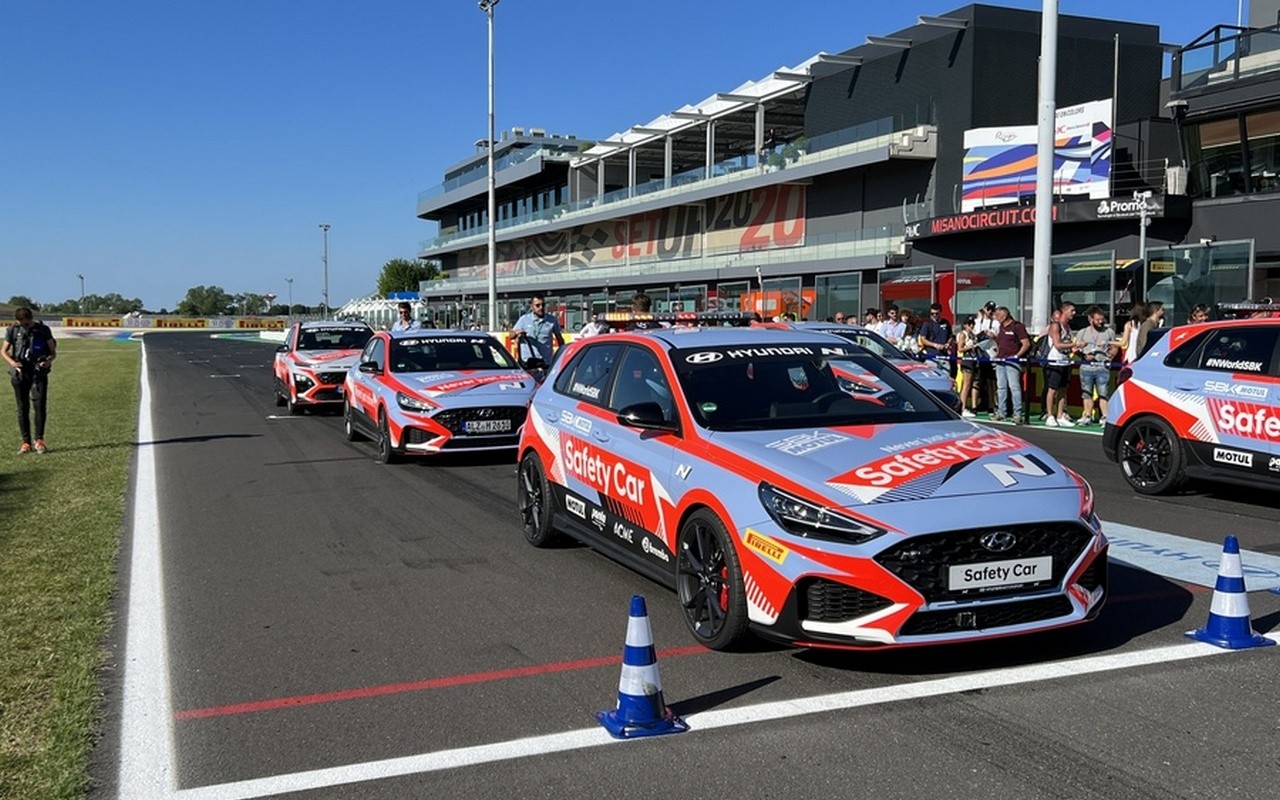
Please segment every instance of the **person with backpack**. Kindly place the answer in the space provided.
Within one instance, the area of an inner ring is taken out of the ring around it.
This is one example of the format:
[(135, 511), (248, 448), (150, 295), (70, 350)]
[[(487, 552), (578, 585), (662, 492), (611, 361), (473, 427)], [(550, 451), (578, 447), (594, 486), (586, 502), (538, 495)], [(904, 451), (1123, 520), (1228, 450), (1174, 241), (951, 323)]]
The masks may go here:
[[(56, 343), (50, 329), (43, 323), (35, 320), (31, 308), (21, 307), (14, 311), (16, 323), (8, 328), (1, 353), (8, 366), (8, 370), (15, 394), (19, 430), (22, 441), (18, 454), (22, 455), (32, 452), (45, 453), (47, 449), (44, 440), (46, 419), (48, 375), (56, 355)], [(34, 443), (32, 436), (31, 408), (34, 408)]]
[(1072, 370), (1072, 357), (1078, 348), (1071, 335), (1070, 322), (1075, 314), (1075, 303), (1065, 299), (1060, 305), (1055, 320), (1050, 323), (1044, 337), (1047, 342), (1044, 369), (1046, 391), (1044, 401), (1045, 424), (1050, 427), (1075, 427), (1074, 423), (1066, 412), (1067, 392)]

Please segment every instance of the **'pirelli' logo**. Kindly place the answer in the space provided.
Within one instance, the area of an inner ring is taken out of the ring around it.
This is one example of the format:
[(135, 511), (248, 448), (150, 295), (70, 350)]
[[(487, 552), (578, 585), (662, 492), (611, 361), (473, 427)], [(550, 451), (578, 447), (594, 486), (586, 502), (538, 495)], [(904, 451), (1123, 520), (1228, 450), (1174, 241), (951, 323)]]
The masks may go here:
[(747, 547), (774, 562), (781, 565), (789, 554), (789, 550), (774, 540), (753, 530), (748, 529), (745, 541)]

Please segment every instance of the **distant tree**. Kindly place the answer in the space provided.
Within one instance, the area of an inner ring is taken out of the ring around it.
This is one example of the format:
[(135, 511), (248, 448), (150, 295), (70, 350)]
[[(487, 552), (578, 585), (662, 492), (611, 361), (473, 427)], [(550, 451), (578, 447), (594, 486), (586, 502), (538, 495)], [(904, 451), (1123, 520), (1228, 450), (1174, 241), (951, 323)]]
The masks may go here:
[(232, 309), (231, 313), (238, 314), (248, 314), (257, 315), (265, 313), (269, 305), (266, 295), (254, 293), (241, 293), (233, 296), (231, 300)]
[(292, 315), (305, 315), (311, 313), (309, 308), (305, 305), (300, 303), (296, 303), (290, 307), (289, 313)]
[(224, 314), (233, 306), (233, 297), (218, 286), (201, 286), (189, 288), (184, 299), (177, 304), (175, 310), (179, 315), (198, 316), (206, 316)]
[(41, 311), (41, 306), (30, 298), (22, 295), (16, 295), (9, 298), (8, 305), (19, 307), (25, 307), (29, 308), (33, 311)]
[(377, 292), (382, 295), (394, 292), (418, 292), (420, 281), (431, 280), (439, 272), (438, 265), (432, 262), (424, 262), (416, 260), (398, 258), (387, 261), (380, 272), (377, 283)]
[(274, 316), (287, 316), (289, 313), (289, 307), (285, 304), (271, 304), (266, 313), (267, 315)]

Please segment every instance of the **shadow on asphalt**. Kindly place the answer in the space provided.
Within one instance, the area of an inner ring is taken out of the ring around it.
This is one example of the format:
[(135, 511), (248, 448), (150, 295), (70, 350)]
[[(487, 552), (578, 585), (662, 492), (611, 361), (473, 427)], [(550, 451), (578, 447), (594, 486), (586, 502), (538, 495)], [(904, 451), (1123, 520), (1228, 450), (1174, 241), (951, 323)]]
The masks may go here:
[(927, 646), (893, 650), (842, 651), (820, 650), (798, 650), (793, 657), (817, 666), (873, 673), (909, 675), (942, 675), (1028, 665), (1113, 651), (1139, 636), (1180, 623), (1193, 602), (1193, 594), (1181, 586), (1157, 575), (1112, 561), (1109, 567), (1109, 597), (1098, 618), (1091, 622), (1056, 630), (972, 643)]
[(670, 704), (672, 711), (679, 715), (690, 715), (710, 710), (742, 697), (780, 680), (782, 676), (772, 675), (737, 685), (683, 700)]

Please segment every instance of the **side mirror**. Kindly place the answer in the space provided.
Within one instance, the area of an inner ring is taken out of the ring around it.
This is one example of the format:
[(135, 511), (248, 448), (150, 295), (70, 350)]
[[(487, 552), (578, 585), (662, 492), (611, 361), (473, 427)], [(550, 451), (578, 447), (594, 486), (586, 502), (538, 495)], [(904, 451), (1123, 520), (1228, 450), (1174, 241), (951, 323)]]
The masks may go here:
[(284, 353), (288, 351), (288, 346), (284, 344), (281, 344), (274, 350), (278, 353)]
[(380, 372), (379, 364), (373, 361), (364, 361), (359, 364), (358, 368), (359, 372), (367, 374), (376, 374)]
[(617, 413), (617, 421), (623, 426), (646, 430), (658, 430), (672, 432), (678, 431), (679, 427), (677, 423), (666, 419), (661, 406), (655, 402), (650, 401), (633, 404), (622, 409)]
[(522, 367), (527, 371), (532, 372), (536, 370), (544, 371), (548, 368), (548, 364), (546, 360), (540, 357), (535, 356), (527, 359), (522, 362)]

